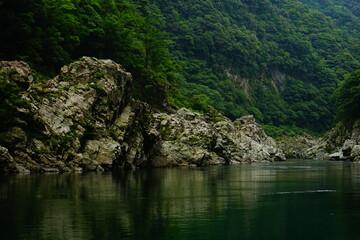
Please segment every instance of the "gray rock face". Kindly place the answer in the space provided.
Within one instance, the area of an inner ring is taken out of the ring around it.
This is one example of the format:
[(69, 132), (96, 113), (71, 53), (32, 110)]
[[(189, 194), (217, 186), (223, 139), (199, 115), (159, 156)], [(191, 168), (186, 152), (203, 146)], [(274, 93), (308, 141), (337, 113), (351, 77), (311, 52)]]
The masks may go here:
[(277, 147), (273, 139), (268, 137), (252, 116), (245, 116), (233, 122), (222, 116), (213, 117), (191, 112), (186, 109), (180, 109), (173, 113), (159, 113), (154, 111), (150, 105), (132, 100), (130, 95), (132, 78), (120, 65), (110, 60), (100, 60), (84, 56), (82, 59), (62, 68), (59, 75), (51, 80), (34, 82), (29, 66), (22, 62), (1, 62), (2, 69), (14, 71), (15, 80), (24, 87), (21, 97), (29, 103), (29, 107), (17, 110), (23, 113), (7, 131), (1, 133), (5, 140), (1, 140), (0, 155), (0, 170), (16, 172), (101, 171), (105, 169), (148, 167), (194, 166), (233, 164), (247, 162), (285, 160), (285, 155)]
[(339, 123), (331, 130), (316, 144), (312, 147), (307, 150), (307, 155), (311, 158), (326, 160), (343, 161), (351, 161), (358, 162), (360, 159), (358, 149), (359, 144), (360, 146), (360, 123), (355, 123), (351, 126), (346, 126), (342, 123)]
[(81, 60), (62, 68), (59, 76), (48, 82), (46, 86), (42, 85), (42, 91), (45, 91), (50, 97), (42, 99), (37, 105), (39, 118), (45, 123), (48, 132), (62, 135), (70, 133), (72, 131), (78, 131), (79, 135), (85, 130), (81, 128), (76, 129), (75, 125), (79, 124), (82, 126), (92, 125), (95, 129), (106, 131), (107, 124), (112, 122), (122, 110), (130, 102), (130, 97), (131, 75), (124, 70), (121, 66), (109, 60), (98, 60), (93, 58), (85, 57)]
[(193, 166), (214, 165), (233, 164), (245, 162), (270, 161), (285, 160), (284, 154), (276, 146), (274, 140), (267, 136), (261, 127), (257, 124), (252, 116), (245, 116), (233, 122), (224, 117), (215, 121), (208, 116), (195, 113), (183, 108), (172, 114), (158, 113), (160, 114), (154, 114), (152, 123), (149, 132), (151, 132), (159, 139), (151, 152), (151, 166), (159, 167), (172, 166)]
[(13, 71), (14, 80), (22, 83), (27, 82), (28, 86), (22, 94), (23, 98), (29, 103), (30, 108), (25, 110), (31, 113), (24, 119), (19, 119), (24, 124), (18, 124), (4, 133), (6, 140), (5, 144), (8, 148), (15, 162), (21, 164), (32, 171), (50, 172), (61, 171), (73, 171), (85, 166), (87, 170), (91, 169), (88, 164), (83, 163), (82, 159), (90, 158), (99, 165), (111, 168), (113, 162), (120, 154), (120, 143), (113, 139), (111, 130), (117, 117), (121, 115), (125, 106), (130, 105), (131, 75), (124, 70), (119, 64), (109, 60), (100, 60), (84, 56), (81, 60), (62, 68), (59, 75), (53, 79), (36, 83), (32, 82), (31, 69), (24, 62), (1, 62), (2, 70)]
[(30, 171), (22, 166), (22, 165), (16, 163), (13, 158), (9, 153), (8, 149), (4, 148), (5, 147), (0, 146), (0, 168), (5, 172), (25, 173), (30, 173)]
[(281, 138), (278, 143), (279, 148), (282, 149), (287, 158), (302, 159), (313, 158), (313, 156), (309, 156), (308, 149), (312, 148), (314, 146), (318, 143), (318, 139), (314, 137), (304, 134), (305, 135), (290, 136), (286, 136)]
[(0, 64), (0, 69), (7, 72), (10, 71), (12, 72), (12, 80), (15, 82), (24, 89), (28, 89), (32, 82), (33, 82), (32, 71), (28, 64), (22, 61), (1, 61)]
[(360, 162), (360, 145), (354, 145), (351, 151), (350, 155), (351, 159), (353, 159), (354, 162)]
[(119, 154), (121, 150), (120, 148), (120, 144), (112, 139), (113, 138), (102, 138), (104, 139), (96, 140), (90, 140), (86, 142), (85, 148), (83, 154), (85, 156), (90, 159), (94, 160), (97, 162), (101, 165), (103, 165), (111, 167), (112, 164)]

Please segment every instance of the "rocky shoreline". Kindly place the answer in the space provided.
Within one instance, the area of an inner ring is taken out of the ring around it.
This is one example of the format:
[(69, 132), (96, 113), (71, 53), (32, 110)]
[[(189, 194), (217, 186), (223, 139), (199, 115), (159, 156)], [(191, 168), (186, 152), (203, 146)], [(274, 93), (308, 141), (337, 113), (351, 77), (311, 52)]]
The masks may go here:
[(306, 135), (302, 135), (290, 137), (283, 137), (278, 143), (278, 147), (282, 149), (287, 158), (297, 158), (323, 160), (340, 161), (360, 162), (360, 122), (357, 122), (346, 124), (340, 122), (333, 128), (329, 131), (321, 138), (317, 138)]
[(284, 137), (276, 143), (272, 138), (268, 136), (252, 116), (245, 116), (233, 121), (217, 113), (206, 115), (192, 112), (184, 108), (180, 109), (169, 108), (166, 112), (158, 110), (146, 103), (133, 100), (131, 96), (132, 80), (131, 74), (118, 64), (110, 60), (100, 60), (89, 57), (84, 57), (78, 61), (62, 68), (59, 75), (50, 80), (34, 80), (32, 70), (26, 63), (17, 61), (0, 61), (1, 80), (20, 99), (7, 102), (13, 112), (8, 116), (14, 116), (7, 125), (1, 126), (0, 137), (0, 171), (21, 173), (40, 172), (69, 172), (96, 171), (150, 167), (161, 167), (227, 165), (242, 163), (268, 161), (281, 161), (287, 158), (298, 158), (360, 162), (360, 123), (356, 122), (350, 125), (339, 123), (323, 137), (319, 139), (306, 135)]
[(351, 124), (338, 123), (335, 127), (325, 134), (325, 136), (319, 140), (317, 144), (306, 151), (309, 157), (321, 160), (343, 161), (360, 162), (360, 122), (356, 122)]
[(186, 109), (177, 109), (161, 112), (145, 103), (136, 101), (131, 98), (132, 76), (120, 65), (110, 60), (100, 60), (89, 57), (84, 57), (78, 61), (62, 68), (58, 76), (50, 80), (34, 81), (31, 68), (25, 63), (16, 61), (8, 62), (0, 62), (1, 81), (9, 86), (14, 92), (12, 96), (18, 96), (19, 100), (6, 102), (14, 118), (0, 129), (0, 171), (21, 173), (42, 172), (98, 171), (120, 169), (132, 169), (142, 167), (203, 166), (216, 165), (227, 165), (248, 162), (271, 161), (285, 160), (285, 155), (272, 138), (268, 136), (252, 116), (245, 116), (233, 122), (221, 115), (205, 115), (192, 112)]

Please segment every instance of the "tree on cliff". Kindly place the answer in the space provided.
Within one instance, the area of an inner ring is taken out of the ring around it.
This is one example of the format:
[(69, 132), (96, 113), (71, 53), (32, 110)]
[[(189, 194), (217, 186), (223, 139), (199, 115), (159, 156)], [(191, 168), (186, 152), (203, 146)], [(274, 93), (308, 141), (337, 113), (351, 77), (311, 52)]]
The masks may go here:
[(340, 83), (334, 94), (336, 104), (337, 108), (337, 120), (351, 122), (355, 120), (360, 119), (360, 69), (359, 69), (345, 76), (345, 80)]

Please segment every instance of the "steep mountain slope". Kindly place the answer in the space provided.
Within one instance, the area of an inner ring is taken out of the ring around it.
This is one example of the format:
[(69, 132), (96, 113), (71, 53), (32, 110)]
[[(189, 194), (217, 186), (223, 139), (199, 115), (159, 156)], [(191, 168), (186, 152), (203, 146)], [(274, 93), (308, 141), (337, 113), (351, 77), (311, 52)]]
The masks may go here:
[(338, 27), (342, 29), (346, 29), (347, 30), (358, 37), (360, 36), (360, 6), (359, 1), (355, 0), (300, 0), (304, 3), (309, 7), (317, 10), (332, 18), (335, 22)]
[(336, 20), (296, 0), (261, 0), (243, 1), (227, 0), (223, 1), (207, 0), (173, 1), (151, 1), (154, 9), (158, 8), (165, 18), (163, 30), (171, 33), (174, 43), (171, 50), (182, 66), (183, 78), (179, 83), (182, 94), (187, 97), (204, 94), (210, 97), (213, 106), (228, 116), (234, 118), (247, 112), (254, 114), (263, 123), (275, 125), (294, 125), (316, 131), (327, 129), (332, 124), (333, 109), (331, 101), (331, 95), (338, 81), (343, 75), (360, 67), (359, 57), (360, 43), (356, 33), (346, 28), (341, 28)]
[(312, 0), (186, 0), (73, 0), (56, 1), (52, 0), (5, 0), (0, 2), (0, 60), (25, 60), (39, 73), (53, 76), (58, 68), (84, 55), (111, 59), (122, 64), (134, 76), (133, 93), (136, 98), (161, 108), (168, 108), (169, 102), (180, 107), (187, 107), (200, 112), (214, 112), (211, 106), (232, 119), (252, 113), (258, 121), (269, 126), (286, 126), (290, 130), (300, 128), (318, 132), (328, 129), (333, 121), (334, 109), (331, 96), (342, 75), (360, 69), (359, 4), (357, 0)]

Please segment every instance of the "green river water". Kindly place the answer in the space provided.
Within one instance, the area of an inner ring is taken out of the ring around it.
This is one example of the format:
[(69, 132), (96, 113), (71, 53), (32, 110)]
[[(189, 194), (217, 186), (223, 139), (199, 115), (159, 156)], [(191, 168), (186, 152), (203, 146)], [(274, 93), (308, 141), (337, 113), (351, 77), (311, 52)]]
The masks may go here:
[(131, 239), (148, 240), (153, 239), (190, 240), (212, 239), (263, 240), (315, 240), (319, 239), (330, 240), (360, 239), (360, 165), (350, 163), (307, 160), (291, 160), (286, 162), (249, 164), (219, 167), (155, 169), (110, 173), (19, 175), (0, 175), (0, 240), (28, 240), (117, 239)]

